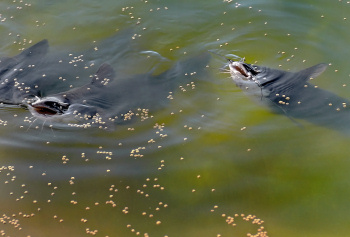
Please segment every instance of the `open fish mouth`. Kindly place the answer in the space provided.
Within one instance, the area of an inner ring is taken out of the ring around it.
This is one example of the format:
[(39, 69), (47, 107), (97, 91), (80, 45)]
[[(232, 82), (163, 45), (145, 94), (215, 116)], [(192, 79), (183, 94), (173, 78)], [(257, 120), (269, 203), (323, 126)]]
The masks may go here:
[(32, 106), (37, 113), (48, 116), (54, 116), (52, 115), (62, 114), (63, 112), (59, 110), (49, 107), (45, 106), (35, 105), (33, 106)]
[(46, 116), (62, 115), (63, 114), (68, 110), (69, 106), (69, 104), (59, 101), (55, 98), (50, 99), (46, 98), (45, 100), (39, 100), (30, 104), (30, 105), (33, 109), (33, 110), (39, 114)]
[(242, 63), (237, 63), (239, 64), (231, 65), (233, 66), (231, 67), (243, 76), (248, 77), (250, 76), (248, 75), (246, 70), (245, 69), (245, 68)]
[(245, 77), (247, 79), (252, 79), (252, 77), (257, 75), (259, 72), (255, 69), (249, 64), (244, 63), (244, 59), (241, 61), (234, 61), (230, 59), (228, 59), (229, 63), (229, 66), (231, 73)]

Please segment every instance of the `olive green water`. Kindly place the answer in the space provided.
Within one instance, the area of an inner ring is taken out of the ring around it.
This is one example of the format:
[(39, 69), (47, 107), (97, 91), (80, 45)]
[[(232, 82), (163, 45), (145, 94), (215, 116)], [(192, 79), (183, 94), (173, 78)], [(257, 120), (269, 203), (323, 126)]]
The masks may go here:
[[(118, 126), (115, 131), (108, 132), (97, 129), (52, 129), (38, 121), (32, 125), (23, 120), (31, 115), (22, 108), (0, 108), (0, 124), (0, 236), (90, 236), (250, 236), (347, 236), (350, 230), (350, 186), (349, 137), (302, 121), (300, 126), (284, 116), (272, 114), (246, 97), (220, 69), (226, 62), (215, 54), (211, 60), (205, 80), (178, 89), (165, 109), (154, 112), (150, 119)], [(17, 54), (19, 50), (45, 38), (49, 40), (53, 52), (63, 49), (74, 52), (84, 51), (94, 46), (93, 42), (111, 38), (118, 32), (130, 29), (136, 33), (130, 50), (137, 61), (112, 57), (117, 45), (109, 45), (111, 54), (103, 54), (96, 58), (96, 65), (107, 61), (129, 73), (145, 73), (153, 67), (144, 55), (157, 55), (175, 61), (205, 50), (213, 50), (221, 55), (246, 57), (247, 62), (287, 70), (298, 70), (322, 62), (330, 63), (329, 69), (316, 80), (317, 85), (349, 99), (350, 83), (348, 60), (350, 2), (337, 0), (299, 1), (290, 0), (242, 1), (144, 1), (92, 1), (17, 0), (0, 2), (0, 56), (11, 56)]]

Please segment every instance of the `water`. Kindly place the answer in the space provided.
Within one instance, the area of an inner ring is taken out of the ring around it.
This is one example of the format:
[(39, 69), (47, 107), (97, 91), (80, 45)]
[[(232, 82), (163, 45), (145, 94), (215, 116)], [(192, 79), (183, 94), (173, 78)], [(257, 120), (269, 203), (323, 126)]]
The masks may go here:
[[(116, 126), (114, 131), (49, 126), (37, 121), (33, 124), (23, 121), (31, 114), (22, 108), (6, 107), (0, 109), (0, 168), (0, 214), (1, 222), (0, 233), (5, 236), (245, 236), (249, 233), (272, 236), (345, 236), (349, 229), (349, 138), (337, 132), (304, 123), (301, 127), (286, 117), (272, 114), (246, 97), (221, 70), (226, 61), (213, 54), (206, 78), (197, 78), (194, 88), (185, 84), (177, 90), (165, 108), (152, 112), (153, 117), (142, 122), (139, 117), (134, 122)], [(67, 82), (58, 81), (57, 86), (61, 88), (85, 84), (101, 63), (108, 62), (119, 72), (126, 74), (146, 73), (157, 65), (155, 74), (170, 68), (171, 63), (210, 49), (222, 55), (245, 57), (247, 62), (287, 70), (298, 70), (323, 62), (332, 64), (314, 83), (343, 97), (349, 98), (349, 77), (347, 43), (350, 39), (349, 26), (349, 2), (336, 0), (308, 1), (190, 1), (52, 1), (1, 1), (0, 56), (10, 56), (45, 38), (49, 40), (51, 55), (71, 53), (76, 56), (84, 52), (86, 60), (95, 65), (85, 70), (67, 71)], [(131, 29), (136, 36), (124, 47), (120, 47), (122, 41), (131, 39), (122, 33)], [(94, 47), (100, 43), (105, 46), (94, 52)]]

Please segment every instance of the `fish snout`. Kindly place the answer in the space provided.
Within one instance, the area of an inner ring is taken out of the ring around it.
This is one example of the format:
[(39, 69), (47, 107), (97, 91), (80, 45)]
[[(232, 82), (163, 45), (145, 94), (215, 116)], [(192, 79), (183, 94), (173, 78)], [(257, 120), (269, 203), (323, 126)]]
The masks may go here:
[(259, 72), (255, 69), (249, 64), (244, 63), (244, 61), (237, 61), (229, 60), (229, 66), (231, 74), (234, 78), (234, 76), (238, 76), (240, 79), (247, 80), (253, 79), (253, 76), (256, 76)]
[(54, 101), (53, 99), (47, 99), (49, 98), (45, 99), (40, 99), (36, 101), (31, 103), (30, 105), (35, 111), (36, 112), (42, 115), (48, 116), (59, 115), (63, 114), (68, 110), (69, 106), (69, 104), (58, 100), (55, 97)]

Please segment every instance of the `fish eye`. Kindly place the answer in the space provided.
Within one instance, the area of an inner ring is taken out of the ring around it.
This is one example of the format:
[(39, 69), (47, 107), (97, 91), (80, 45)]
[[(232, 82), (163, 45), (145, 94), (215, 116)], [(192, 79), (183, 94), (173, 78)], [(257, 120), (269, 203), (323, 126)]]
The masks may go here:
[(46, 105), (52, 107), (54, 106), (54, 102), (50, 101), (46, 101), (45, 104)]
[(46, 101), (45, 104), (46, 106), (60, 110), (64, 110), (68, 109), (69, 106), (67, 105), (52, 101)]
[(250, 65), (244, 63), (241, 65), (243, 65), (245, 69), (253, 75), (254, 75), (254, 76), (258, 74), (258, 72)]

